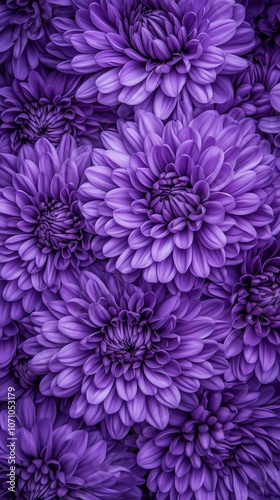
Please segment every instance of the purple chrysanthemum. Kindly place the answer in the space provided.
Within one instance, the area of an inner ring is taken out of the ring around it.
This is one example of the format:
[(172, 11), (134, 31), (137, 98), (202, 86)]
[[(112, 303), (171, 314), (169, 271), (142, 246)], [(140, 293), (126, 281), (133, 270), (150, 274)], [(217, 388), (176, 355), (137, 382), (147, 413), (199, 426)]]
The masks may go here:
[[(0, 332), (2, 331), (2, 337), (0, 334), (0, 377), (1, 385), (6, 390), (11, 386), (15, 388), (17, 399), (24, 393), (27, 395), (39, 395), (40, 399), (44, 398), (40, 394), (38, 389), (40, 380), (39, 375), (30, 369), (29, 364), (31, 356), (25, 353), (23, 347), (26, 340), (32, 336), (33, 332), (33, 327), (29, 320), (25, 318), (24, 324), (20, 321), (11, 321), (2, 329), (0, 327)], [(40, 310), (42, 307), (42, 302), (37, 298), (36, 308)], [(6, 381), (9, 378), (12, 380), (8, 385)], [(6, 402), (7, 394), (4, 399)]]
[[(36, 407), (30, 398), (24, 397), (16, 404), (17, 414), (16, 447), (16, 468), (17, 484), (14, 498), (21, 500), (95, 500), (124, 499), (139, 500), (142, 495), (137, 485), (142, 483), (141, 471), (136, 464), (135, 455), (129, 451), (125, 445), (116, 443), (111, 440), (105, 440), (100, 431), (79, 429), (74, 422), (57, 412), (56, 403), (50, 397)], [(2, 491), (6, 496), (8, 486), (6, 482), (7, 463), (8, 456), (6, 427), (2, 428), (0, 435), (0, 457), (1, 477), (6, 477), (2, 482)], [(7, 415), (3, 413), (2, 423), (8, 421)]]
[(91, 235), (85, 231), (85, 223), (77, 196), (77, 191), (84, 175), (84, 169), (89, 165), (91, 146), (77, 146), (73, 138), (65, 134), (56, 150), (46, 139), (40, 139), (33, 148), (29, 146), (23, 146), (18, 157), (16, 172), (9, 171), (11, 183), (0, 191), (0, 209), (1, 213), (0, 224), (1, 231), (0, 240), (0, 276), (10, 282), (9, 295), (6, 290), (7, 300), (13, 300), (24, 291), (33, 289), (41, 291), (47, 288), (59, 289), (61, 282), (68, 281), (78, 268), (92, 262), (90, 247)]
[(231, 78), (234, 91), (228, 94), (228, 99), (226, 103), (218, 104), (214, 107), (221, 113), (224, 113), (235, 107), (240, 107), (246, 116), (252, 117), (255, 121), (261, 135), (272, 143), (280, 147), (280, 66), (280, 51), (273, 52), (259, 48), (248, 56), (249, 66), (246, 70), (239, 73)]
[(52, 17), (59, 14), (67, 17), (72, 10), (71, 1), (63, 0), (40, 0), (36, 1), (30, 0), (0, 0), (0, 63), (7, 62), (11, 64), (11, 68), (16, 78), (23, 80), (28, 76), (28, 72), (38, 66), (41, 54), (44, 50), (46, 44), (49, 40), (49, 36), (51, 32), (51, 23)]
[(10, 364), (15, 354), (19, 341), (19, 328), (17, 322), (12, 320), (11, 316), (13, 305), (4, 301), (2, 297), (3, 293), (3, 284), (0, 280), (1, 300), (1, 305), (0, 330), (0, 363), (1, 377), (5, 375), (7, 368)]
[(163, 431), (158, 433), (152, 427), (145, 427), (138, 439), (139, 452), (138, 461), (140, 466), (151, 471), (147, 480), (148, 488), (155, 493), (158, 500), (241, 500), (277, 499), (280, 493), (279, 477), (280, 424), (279, 417), (280, 404), (278, 388), (262, 388), (257, 382), (250, 385), (241, 385), (219, 392), (201, 391), (191, 398), (186, 412), (176, 410), (172, 413), (168, 427)]
[(105, 107), (98, 105), (93, 106), (76, 102), (75, 93), (81, 82), (81, 78), (62, 74), (56, 71), (46, 74), (42, 67), (39, 71), (31, 71), (28, 76), (28, 82), (13, 81), (11, 85), (0, 88), (0, 131), (4, 139), (8, 135), (13, 152), (18, 152), (21, 146), (26, 143), (35, 144), (37, 140), (43, 137), (47, 139), (54, 145), (58, 145), (64, 133), (70, 133), (77, 141), (82, 143), (89, 142), (98, 144), (98, 134), (101, 124), (114, 122), (114, 114)]
[[(219, 0), (206, 1), (180, 0), (173, 1), (161, 0), (127, 0), (120, 2), (99, 0), (92, 3), (88, 1), (76, 1), (76, 26), (66, 21), (63, 25), (63, 20), (54, 21), (62, 35), (52, 37), (51, 53), (56, 54), (61, 44), (63, 52), (65, 46), (70, 45), (78, 52), (72, 59), (71, 66), (77, 73), (94, 74), (80, 88), (77, 94), (79, 99), (89, 102), (96, 98), (101, 103), (108, 105), (123, 103), (133, 106), (139, 104), (152, 107), (155, 114), (164, 120), (169, 116), (180, 99), (192, 99), (194, 103), (223, 102), (227, 99), (225, 89), (230, 83), (226, 75), (239, 71), (247, 67), (247, 63), (241, 56), (250, 50), (255, 44), (253, 31), (248, 24), (244, 22), (245, 11), (243, 6), (236, 4), (234, 0), (225, 0), (222, 7)], [(65, 59), (57, 67), (63, 70), (68, 70), (69, 65)]]
[(240, 270), (240, 278), (233, 288), (232, 295), (232, 318), (233, 330), (225, 341), (225, 353), (228, 358), (232, 358), (228, 375), (229, 380), (235, 377), (239, 380), (246, 381), (254, 371), (261, 384), (268, 384), (279, 378), (280, 354), (280, 245), (279, 240), (274, 239), (261, 249), (255, 248), (249, 252)]
[(228, 368), (220, 344), (228, 333), (228, 318), (221, 302), (214, 300), (201, 302), (172, 294), (162, 285), (151, 286), (143, 283), (141, 287), (126, 283), (113, 275), (100, 274), (100, 277), (84, 270), (77, 285), (72, 283), (61, 287), (62, 300), (49, 301), (49, 310), (43, 310), (31, 316), (37, 335), (25, 342), (24, 350), (33, 356), (29, 368), (44, 376), (39, 388), (43, 394), (64, 397), (75, 396), (70, 411), (71, 416), (77, 418), (83, 416), (86, 423), (92, 425), (106, 419), (106, 424), (111, 435), (116, 438), (121, 438), (135, 422), (147, 421), (161, 430), (168, 424), (169, 410), (180, 406), (181, 394), (195, 391), (201, 386), (216, 389), (224, 386), (220, 375)]
[(280, 143), (278, 152), (279, 154), (276, 164), (277, 166), (278, 175), (277, 184), (275, 190), (274, 198), (272, 204), (271, 204), (274, 214), (274, 220), (272, 226), (272, 232), (273, 236), (278, 237), (280, 234), (280, 174), (279, 176), (280, 170)]
[[(19, 294), (14, 289), (13, 296), (13, 300), (8, 301), (5, 299), (11, 295), (11, 283), (0, 279), (0, 302), (1, 306), (0, 323), (0, 379), (2, 379), (10, 370), (13, 371), (14, 361), (19, 353), (19, 343), (28, 338), (25, 334), (27, 330), (22, 326), (21, 321), (26, 314), (26, 312), (30, 313), (34, 311), (36, 307), (40, 309), (42, 304), (37, 292), (30, 290), (26, 293), (23, 289)], [(27, 356), (23, 353), (25, 357)]]
[[(271, 116), (269, 114), (261, 119), (258, 126), (261, 131), (266, 135), (271, 138), (271, 142), (274, 143), (275, 147), (274, 154), (278, 159), (280, 155), (280, 95), (280, 79), (279, 75), (280, 71), (280, 61), (278, 61), (277, 66), (277, 82), (270, 90), (269, 94), (270, 102), (272, 110)], [(280, 50), (279, 53), (280, 56)]]
[(270, 41), (275, 42), (280, 47), (280, 36), (279, 32), (280, 28), (280, 4), (279, 0), (268, 0), (266, 3), (266, 7), (261, 15), (257, 25), (260, 33), (264, 36), (266, 36)]
[(279, 32), (280, 28), (280, 4), (279, 0), (242, 0), (241, 3), (246, 7), (246, 18), (253, 28), (258, 39), (266, 48), (275, 46), (280, 46), (280, 36)]
[(106, 150), (96, 150), (93, 154), (93, 166), (86, 170), (87, 181), (79, 190), (84, 202), (83, 213), (97, 234), (92, 247), (97, 256), (111, 258), (110, 269), (114, 266), (123, 273), (127, 274), (140, 269), (148, 282), (170, 283), (174, 278), (176, 286), (182, 290), (190, 290), (198, 278), (206, 278), (212, 269), (240, 261), (240, 252), (253, 247), (258, 240), (269, 239), (271, 232), (269, 224), (273, 219), (273, 211), (268, 205), (272, 188), (274, 158), (269, 152), (269, 144), (256, 135), (254, 122), (249, 119), (235, 120), (230, 116), (221, 116), (215, 111), (205, 112), (184, 126), (178, 121), (169, 122), (166, 126), (152, 114), (138, 111), (135, 123), (118, 121), (118, 132), (103, 133), (103, 142)]

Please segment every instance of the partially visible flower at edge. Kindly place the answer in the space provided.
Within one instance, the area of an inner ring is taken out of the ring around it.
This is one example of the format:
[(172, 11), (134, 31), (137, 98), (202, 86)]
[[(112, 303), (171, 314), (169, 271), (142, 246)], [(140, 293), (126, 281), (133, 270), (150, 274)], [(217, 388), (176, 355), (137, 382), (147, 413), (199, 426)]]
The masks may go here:
[(89, 164), (91, 149), (89, 145), (77, 147), (75, 140), (71, 136), (65, 135), (56, 149), (45, 139), (41, 139), (32, 147), (28, 145), (22, 147), (17, 160), (16, 173), (13, 164), (11, 169), (6, 169), (6, 186), (1, 189), (0, 198), (1, 215), (0, 220), (0, 253), (1, 257), (0, 276), (5, 280), (10, 282), (9, 295), (6, 291), (7, 300), (15, 300), (25, 291), (34, 289), (40, 292), (48, 287), (57, 291), (63, 282), (71, 280), (80, 266), (86, 266), (94, 260), (90, 250), (91, 234), (87, 233), (77, 193), (80, 184), (84, 178), (84, 170)]
[(279, 420), (280, 411), (279, 386), (262, 387), (256, 380), (251, 380), (250, 384), (243, 384), (221, 391), (199, 391), (189, 403), (187, 411), (173, 410), (168, 427), (160, 432), (146, 425), (138, 439), (138, 465), (150, 471), (147, 480), (147, 487), (156, 494), (157, 500), (205, 500), (219, 500), (276, 498), (280, 495), (279, 474), (280, 425)]
[(75, 99), (75, 93), (81, 82), (81, 77), (68, 75), (53, 71), (47, 74), (42, 66), (35, 71), (29, 72), (27, 83), (14, 79), (10, 85), (3, 85), (0, 89), (0, 130), (2, 138), (10, 141), (12, 151), (17, 153), (24, 144), (35, 144), (37, 140), (43, 137), (49, 140), (56, 147), (65, 133), (71, 134), (76, 140), (78, 144), (86, 143), (100, 145), (99, 131), (115, 121), (117, 115), (112, 109), (96, 104), (90, 105), (79, 102)]
[[(55, 401), (49, 398), (36, 407), (31, 398), (23, 396), (17, 403), (17, 415), (16, 436), (17, 442), (16, 465), (17, 485), (15, 498), (20, 500), (41, 499), (53, 500), (60, 499), (103, 500), (128, 498), (132, 500), (140, 500), (141, 492), (138, 487), (142, 482), (143, 473), (136, 463), (135, 455), (129, 451), (125, 445), (109, 440), (105, 441), (100, 431), (91, 429), (87, 430), (79, 428), (73, 420), (66, 416), (58, 413)], [(7, 428), (2, 428), (0, 435), (0, 461), (2, 490), (7, 491), (8, 485), (2, 471), (5, 471), (8, 457), (7, 442)], [(8, 421), (6, 414), (0, 421)]]
[(31, 0), (0, 0), (0, 64), (4, 62), (10, 67), (15, 77), (23, 80), (28, 76), (28, 72), (38, 66), (41, 56), (49, 39), (50, 34), (54, 31), (51, 22), (53, 17), (61, 15), (67, 17), (73, 13), (73, 9), (70, 0), (39, 0), (35, 2)]
[(52, 21), (59, 32), (51, 37), (51, 42), (47, 48), (55, 58), (60, 51), (62, 62), (56, 66), (60, 70), (92, 75), (78, 90), (77, 97), (85, 102), (91, 102), (96, 99), (101, 103), (110, 106), (120, 103), (147, 108), (163, 119), (168, 118), (180, 99), (196, 103), (223, 102), (228, 99), (228, 93), (232, 90), (228, 75), (247, 68), (247, 61), (240, 57), (255, 46), (254, 33), (248, 23), (244, 23), (245, 9), (231, 0), (225, 0), (222, 10), (218, 0), (195, 2), (191, 0), (177, 2), (164, 0), (148, 0), (142, 3), (135, 0), (126, 0), (118, 4), (113, 1), (99, 0), (93, 3), (76, 0), (76, 23), (59, 18)]
[(230, 367), (225, 376), (227, 380), (236, 380), (245, 381), (254, 373), (262, 384), (271, 383), (280, 378), (279, 366), (280, 360), (280, 336), (279, 332), (280, 324), (280, 244), (279, 239), (273, 239), (260, 249), (256, 247), (248, 253), (240, 270), (240, 278), (233, 288), (232, 293), (232, 331), (225, 342), (225, 355), (230, 361)]

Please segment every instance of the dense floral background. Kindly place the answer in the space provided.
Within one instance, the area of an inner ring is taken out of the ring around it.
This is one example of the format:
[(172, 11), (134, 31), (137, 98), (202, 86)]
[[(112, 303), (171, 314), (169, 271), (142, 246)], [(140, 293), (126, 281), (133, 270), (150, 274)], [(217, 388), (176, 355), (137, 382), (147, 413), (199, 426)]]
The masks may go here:
[[(280, 0), (0, 0), (0, 499), (9, 500), (275, 500), (280, 496)], [(8, 389), (15, 391), (16, 492), (8, 491)]]

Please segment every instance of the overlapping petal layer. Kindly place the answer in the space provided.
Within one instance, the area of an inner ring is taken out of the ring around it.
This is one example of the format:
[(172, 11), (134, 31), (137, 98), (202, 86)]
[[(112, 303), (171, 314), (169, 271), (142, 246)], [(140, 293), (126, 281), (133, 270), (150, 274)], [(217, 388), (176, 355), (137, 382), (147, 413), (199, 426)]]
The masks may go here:
[(8, 69), (12, 71), (16, 78), (23, 80), (28, 76), (29, 71), (36, 68), (45, 49), (45, 46), (53, 29), (52, 24), (52, 17), (56, 15), (68, 16), (73, 10), (70, 0), (60, 0), (56, 1), (48, 0), (40, 0), (35, 2), (31, 0), (1, 0), (0, 5), (0, 64), (6, 62)]

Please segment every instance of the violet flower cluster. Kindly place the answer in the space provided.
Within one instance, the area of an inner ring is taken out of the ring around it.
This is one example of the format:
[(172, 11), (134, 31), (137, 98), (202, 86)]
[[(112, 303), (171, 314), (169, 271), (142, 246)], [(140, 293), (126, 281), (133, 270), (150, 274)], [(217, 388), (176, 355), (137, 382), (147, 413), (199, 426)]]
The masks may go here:
[[(0, 499), (7, 500), (273, 500), (280, 498), (280, 2), (276, 0), (0, 0)], [(7, 393), (15, 392), (14, 432), (12, 436)], [(10, 479), (9, 442), (15, 442), (14, 477)]]

